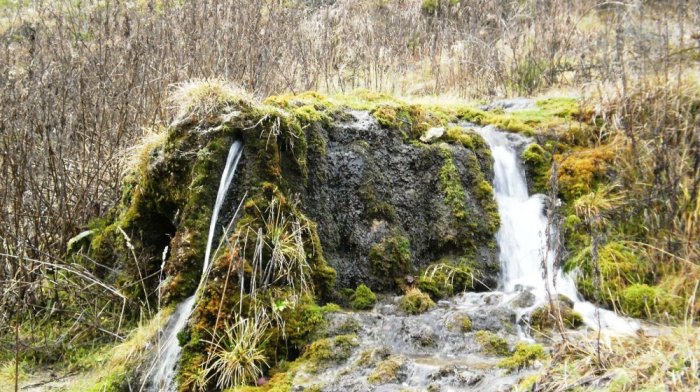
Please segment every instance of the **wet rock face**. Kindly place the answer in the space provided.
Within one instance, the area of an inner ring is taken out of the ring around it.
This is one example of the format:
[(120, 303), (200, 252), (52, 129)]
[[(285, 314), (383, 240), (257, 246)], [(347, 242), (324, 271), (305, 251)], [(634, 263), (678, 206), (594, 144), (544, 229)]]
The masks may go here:
[[(494, 235), (482, 222), (485, 214), (477, 197), (470, 191), (477, 181), (473, 162), (477, 162), (480, 178), (492, 179), (491, 157), (479, 156), (473, 151), (459, 145), (437, 142), (431, 145), (415, 142), (406, 142), (399, 131), (380, 126), (368, 112), (350, 111), (347, 120), (338, 122), (327, 128), (316, 127), (306, 131), (309, 142), (308, 166), (310, 175), (302, 197), (304, 210), (317, 224), (326, 259), (338, 273), (338, 287), (353, 287), (363, 282), (376, 291), (389, 291), (404, 283), (405, 276), (441, 259), (467, 257), (479, 270), (487, 271), (482, 282), (494, 288), (498, 272), (498, 263), (492, 243)], [(446, 203), (440, 173), (445, 161), (445, 150), (450, 152), (466, 194), (466, 219), (456, 220), (453, 208)], [(314, 148), (315, 144), (324, 148)]]

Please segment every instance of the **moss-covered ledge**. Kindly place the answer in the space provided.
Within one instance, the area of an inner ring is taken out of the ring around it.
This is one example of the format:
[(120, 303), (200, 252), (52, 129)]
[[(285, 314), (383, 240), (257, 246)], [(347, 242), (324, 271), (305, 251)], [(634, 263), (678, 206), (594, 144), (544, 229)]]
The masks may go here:
[[(467, 109), (447, 105), (441, 108), (432, 103), (409, 102), (365, 91), (331, 98), (317, 93), (270, 97), (262, 103), (232, 88), (208, 82), (198, 85), (186, 85), (175, 95), (179, 101), (175, 121), (142, 149), (125, 179), (122, 201), (105, 218), (94, 223), (87, 254), (98, 263), (95, 270), (129, 292), (131, 297), (155, 307), (160, 294), (162, 303), (176, 302), (194, 293), (199, 284), (210, 216), (228, 149), (234, 140), (242, 140), (243, 154), (218, 223), (229, 227), (199, 293), (190, 323), (179, 337), (184, 349), (178, 378), (183, 391), (222, 379), (216, 353), (228, 350), (237, 333), (259, 333), (259, 339), (260, 371), (267, 373), (285, 361), (298, 359), (309, 343), (317, 339), (324, 324), (320, 305), (328, 301), (351, 302), (341, 294), (362, 284), (378, 292), (406, 290), (407, 276), (421, 275), (431, 268), (454, 268), (459, 287), (445, 287), (439, 281), (447, 271), (419, 281), (434, 298), (461, 290), (494, 288), (498, 273), (495, 240), (499, 219), (491, 185), (493, 174), (491, 155), (482, 137), (458, 124)], [(419, 140), (429, 129), (446, 128), (441, 137), (425, 142)], [(295, 273), (280, 267), (285, 263), (296, 266)]]

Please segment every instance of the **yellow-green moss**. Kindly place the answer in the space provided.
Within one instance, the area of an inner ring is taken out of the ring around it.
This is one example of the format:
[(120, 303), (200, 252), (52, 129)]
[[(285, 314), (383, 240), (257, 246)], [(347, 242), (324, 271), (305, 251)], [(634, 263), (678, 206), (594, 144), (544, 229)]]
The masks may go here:
[(442, 299), (450, 296), (457, 292), (469, 290), (474, 288), (475, 276), (479, 274), (472, 264), (465, 257), (457, 260), (444, 259), (430, 266), (422, 273), (418, 279), (418, 288), (429, 295), (436, 300)]
[(644, 284), (634, 284), (624, 289), (620, 294), (619, 300), (620, 306), (623, 312), (632, 317), (659, 318), (665, 318), (666, 315), (675, 316), (680, 316), (684, 310), (684, 302), (683, 298), (673, 295), (660, 287), (654, 287)]
[(460, 145), (468, 149), (473, 150), (479, 147), (479, 144), (482, 138), (476, 137), (475, 138), (473, 133), (467, 131), (463, 128), (458, 126), (449, 126), (442, 137), (443, 140), (456, 144)]
[(309, 362), (309, 370), (315, 371), (335, 363), (340, 363), (348, 359), (351, 355), (354, 348), (359, 345), (355, 335), (340, 335), (332, 338), (327, 338), (318, 340), (310, 344), (305, 350), (303, 355), (303, 359)]
[[(592, 257), (590, 245), (581, 250), (565, 263), (565, 270), (577, 269), (577, 287), (585, 297), (593, 299), (598, 298), (608, 305), (622, 307), (623, 298), (622, 294), (626, 287), (636, 284), (643, 284), (649, 282), (649, 262), (643, 257), (630, 249), (622, 242), (611, 241), (599, 248), (596, 260), (600, 277), (595, 276), (596, 266)], [(638, 310), (633, 304), (630, 309), (636, 314)], [(598, 279), (601, 285), (597, 288), (594, 283)]]
[(548, 356), (541, 345), (537, 344), (529, 344), (520, 342), (516, 344), (515, 350), (511, 356), (500, 361), (498, 365), (500, 367), (506, 369), (510, 372), (518, 371), (519, 370), (530, 367), (538, 360), (543, 360), (548, 358)]
[(384, 384), (398, 381), (400, 371), (403, 364), (403, 359), (400, 357), (392, 356), (378, 364), (374, 370), (368, 377), (368, 381), (373, 384)]
[(504, 130), (531, 136), (538, 133), (544, 133), (553, 129), (568, 129), (574, 127), (581, 130), (583, 126), (579, 121), (580, 105), (577, 99), (565, 97), (542, 99), (536, 102), (536, 107), (532, 108), (507, 112), (500, 110), (485, 111), (469, 106), (462, 107), (457, 110), (460, 119), (482, 125), (494, 125)]
[(385, 220), (391, 222), (395, 220), (396, 216), (394, 207), (387, 201), (381, 199), (377, 192), (376, 182), (380, 182), (381, 175), (374, 169), (370, 169), (371, 165), (367, 165), (363, 174), (364, 178), (364, 181), (358, 190), (358, 194), (364, 205), (364, 217), (369, 220), (376, 219)]
[(505, 356), (509, 354), (509, 351), (507, 342), (504, 338), (497, 335), (491, 332), (485, 330), (481, 330), (476, 332), (475, 336), (476, 340), (482, 347), (482, 351), (488, 354), (492, 355)]
[(459, 219), (467, 219), (469, 216), (466, 203), (467, 199), (467, 194), (462, 184), (461, 176), (458, 171), (452, 156), (452, 151), (448, 148), (443, 148), (442, 153), (444, 161), (439, 173), (440, 182), (446, 203), (452, 208), (453, 215)]
[(558, 181), (561, 195), (567, 200), (572, 200), (583, 194), (591, 192), (598, 183), (603, 180), (606, 173), (609, 169), (614, 157), (614, 153), (612, 147), (608, 145), (594, 148), (579, 149), (566, 154), (558, 154), (553, 157), (558, 163)]
[(435, 304), (430, 297), (430, 296), (422, 292), (418, 288), (413, 288), (408, 291), (402, 298), (400, 304), (401, 309), (406, 313), (414, 315), (426, 312), (435, 306)]
[(388, 280), (402, 277), (409, 271), (412, 258), (409, 240), (399, 232), (395, 230), (387, 236), (382, 239), (381, 242), (373, 244), (370, 248), (368, 256), (374, 272), (387, 279), (387, 284), (390, 288), (396, 283)]
[(403, 136), (405, 140), (413, 140), (417, 139), (425, 133), (429, 128), (446, 125), (446, 120), (444, 116), (428, 109), (422, 105), (410, 104), (381, 104), (371, 112), (379, 124), (387, 128), (399, 131)]
[(546, 192), (547, 187), (549, 180), (549, 175), (551, 164), (551, 154), (538, 144), (536, 143), (532, 143), (526, 147), (521, 156), (523, 162), (530, 180), (531, 191), (535, 193), (542, 193)]
[(557, 325), (556, 317), (561, 317), (563, 325), (566, 328), (574, 329), (583, 325), (583, 319), (581, 315), (566, 304), (558, 300), (558, 304), (554, 305), (559, 307), (559, 316), (552, 308), (549, 304), (542, 305), (533, 311), (530, 316), (530, 324), (532, 328), (539, 332), (544, 332), (553, 328)]
[(459, 331), (465, 333), (472, 331), (472, 320), (466, 315), (460, 314), (450, 320), (448, 324), (448, 329), (455, 331)]
[(370, 288), (363, 284), (360, 284), (357, 288), (351, 298), (351, 305), (353, 309), (360, 310), (364, 310), (371, 309), (377, 301), (376, 295), (372, 292)]

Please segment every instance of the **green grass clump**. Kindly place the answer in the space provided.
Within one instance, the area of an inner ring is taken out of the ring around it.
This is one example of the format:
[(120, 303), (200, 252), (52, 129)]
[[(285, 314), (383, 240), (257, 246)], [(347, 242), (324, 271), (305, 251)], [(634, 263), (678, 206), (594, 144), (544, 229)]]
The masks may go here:
[(418, 288), (422, 291), (430, 295), (432, 299), (437, 300), (453, 295), (456, 292), (460, 292), (474, 288), (474, 278), (475, 270), (465, 258), (454, 261), (445, 258), (437, 263), (430, 265), (418, 279)]
[(506, 369), (510, 372), (518, 371), (525, 368), (531, 367), (535, 361), (548, 358), (548, 356), (541, 345), (537, 344), (518, 343), (515, 348), (515, 350), (511, 356), (500, 361), (498, 365), (500, 367)]
[(360, 284), (356, 289), (354, 293), (351, 298), (351, 305), (353, 309), (360, 310), (367, 310), (372, 308), (375, 304), (377, 300), (376, 295), (372, 292), (370, 288), (363, 284)]
[(423, 313), (427, 311), (435, 306), (435, 304), (432, 300), (429, 295), (422, 292), (418, 288), (413, 288), (406, 293), (401, 300), (400, 306), (403, 311), (409, 314), (415, 315)]
[(477, 342), (481, 345), (484, 352), (488, 354), (501, 356), (505, 356), (509, 354), (508, 343), (504, 338), (497, 335), (491, 332), (482, 330), (476, 332), (476, 338)]
[(402, 357), (392, 356), (378, 364), (374, 370), (368, 377), (368, 381), (373, 384), (384, 384), (398, 381), (399, 377), (399, 373), (403, 364)]

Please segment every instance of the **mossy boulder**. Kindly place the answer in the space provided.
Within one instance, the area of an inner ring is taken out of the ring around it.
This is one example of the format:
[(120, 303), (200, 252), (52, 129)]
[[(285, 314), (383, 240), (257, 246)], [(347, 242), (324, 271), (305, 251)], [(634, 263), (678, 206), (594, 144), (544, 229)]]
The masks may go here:
[(391, 356), (383, 361), (379, 362), (376, 367), (368, 377), (368, 381), (372, 384), (384, 384), (393, 382), (394, 383), (399, 382), (406, 376), (401, 372), (405, 359), (398, 356)]
[(343, 362), (347, 360), (358, 343), (355, 335), (340, 335), (332, 338), (321, 339), (310, 344), (305, 350), (302, 358), (308, 362), (310, 370), (314, 371), (326, 366)]
[(522, 343), (517, 343), (514, 351), (511, 356), (500, 361), (498, 366), (505, 369), (509, 372), (513, 372), (530, 367), (535, 363), (535, 361), (547, 359), (549, 357), (542, 346), (538, 344), (530, 344), (520, 342)]
[(582, 316), (577, 312), (573, 310), (573, 304), (568, 298), (564, 298), (547, 303), (536, 308), (530, 315), (530, 325), (536, 332), (545, 333), (554, 328), (559, 324), (559, 320), (561, 320), (561, 324), (564, 328), (573, 329), (579, 328), (584, 324)]
[(476, 340), (482, 347), (482, 351), (488, 354), (492, 355), (501, 356), (505, 356), (509, 354), (509, 350), (507, 341), (502, 337), (494, 333), (485, 330), (481, 330), (476, 332), (475, 336)]
[[(432, 262), (448, 256), (468, 258), (485, 277), (483, 283), (495, 288), (499, 266), (496, 255), (494, 237), (499, 224), (498, 213), (490, 183), (493, 177), (492, 160), (487, 146), (479, 136), (464, 128), (453, 129), (441, 140), (428, 145), (416, 139), (431, 126), (443, 126), (441, 116), (425, 108), (417, 109), (380, 106), (371, 113), (363, 111), (347, 111), (348, 117), (341, 117), (327, 126), (310, 126), (305, 130), (310, 144), (307, 156), (308, 182), (301, 194), (304, 206), (310, 217), (318, 223), (319, 236), (330, 265), (338, 271), (338, 287), (355, 287), (362, 282), (376, 292), (398, 291), (405, 275), (415, 274)], [(312, 154), (311, 145), (317, 148)]]

